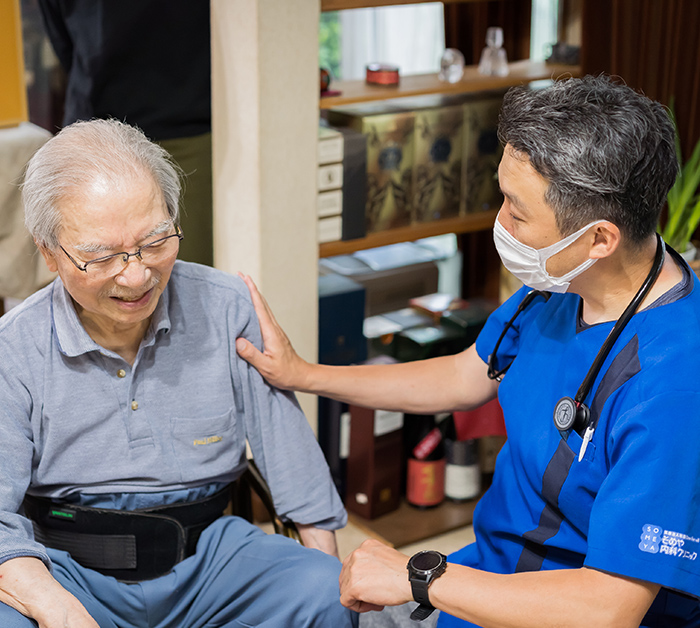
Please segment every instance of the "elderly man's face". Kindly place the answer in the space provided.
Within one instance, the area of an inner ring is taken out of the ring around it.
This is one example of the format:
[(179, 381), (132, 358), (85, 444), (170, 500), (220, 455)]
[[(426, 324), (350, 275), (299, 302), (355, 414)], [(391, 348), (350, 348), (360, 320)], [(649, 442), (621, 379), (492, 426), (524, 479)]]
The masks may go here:
[[(139, 247), (161, 237), (175, 233), (161, 191), (149, 175), (130, 179), (117, 186), (100, 177), (96, 178), (87, 189), (64, 200), (59, 207), (61, 213), (60, 244), (68, 254), (81, 263), (123, 251), (132, 253)], [(42, 251), (51, 270), (57, 271), (74, 302), (85, 327), (96, 327), (104, 334), (116, 334), (127, 328), (145, 324), (151, 316), (168, 281), (179, 249), (174, 240), (169, 240), (168, 255), (155, 264), (145, 263), (133, 256), (123, 269), (120, 264), (115, 273), (105, 274), (88, 265), (87, 272), (80, 271), (60, 249)]]

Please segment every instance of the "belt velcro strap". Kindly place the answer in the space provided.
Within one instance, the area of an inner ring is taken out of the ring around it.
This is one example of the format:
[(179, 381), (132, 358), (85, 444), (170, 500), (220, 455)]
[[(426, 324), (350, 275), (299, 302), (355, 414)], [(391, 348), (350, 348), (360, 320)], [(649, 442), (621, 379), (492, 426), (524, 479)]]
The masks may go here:
[(111, 569), (118, 570), (126, 569), (133, 570), (137, 567), (136, 535), (105, 535), (65, 532), (44, 528), (33, 522), (35, 539), (44, 546), (68, 552), (82, 566), (97, 570)]
[(67, 551), (79, 564), (126, 582), (134, 582), (156, 578), (167, 573), (178, 563), (196, 550), (196, 543), (202, 531), (222, 514), (229, 501), (229, 486), (210, 497), (192, 502), (134, 511), (96, 508), (57, 502), (44, 498), (27, 495), (24, 502), (24, 513), (32, 520), (36, 540), (47, 547)]

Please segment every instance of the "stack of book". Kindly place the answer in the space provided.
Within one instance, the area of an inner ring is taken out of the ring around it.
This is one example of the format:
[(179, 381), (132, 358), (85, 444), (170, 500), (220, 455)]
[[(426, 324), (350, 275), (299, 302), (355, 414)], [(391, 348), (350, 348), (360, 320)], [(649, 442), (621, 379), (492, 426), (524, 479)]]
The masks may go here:
[(320, 243), (340, 240), (342, 236), (342, 200), (344, 139), (341, 133), (331, 128), (320, 126), (318, 140), (318, 193), (317, 202), (318, 224), (318, 238)]
[(321, 243), (365, 237), (365, 218), (367, 141), (364, 135), (348, 128), (335, 129), (327, 126), (319, 126), (318, 155), (318, 238)]

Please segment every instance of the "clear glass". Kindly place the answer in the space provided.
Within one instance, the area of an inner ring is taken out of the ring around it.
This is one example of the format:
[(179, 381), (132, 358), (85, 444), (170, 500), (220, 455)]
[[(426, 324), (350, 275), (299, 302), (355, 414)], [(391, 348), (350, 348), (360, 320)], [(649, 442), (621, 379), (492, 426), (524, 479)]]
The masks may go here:
[(438, 75), (439, 80), (451, 83), (456, 83), (460, 81), (464, 73), (465, 60), (464, 55), (458, 50), (453, 48), (449, 48), (442, 54), (440, 65), (440, 71)]
[(498, 27), (491, 27), (487, 29), (486, 39), (486, 43), (488, 47), (497, 48), (501, 48), (503, 45), (503, 33), (502, 28)]
[(483, 50), (478, 68), (479, 73), (486, 75), (499, 76), (504, 76), (508, 75), (509, 71), (506, 52), (502, 46), (503, 42), (503, 30), (499, 27), (492, 27), (487, 29), (486, 41), (487, 45)]

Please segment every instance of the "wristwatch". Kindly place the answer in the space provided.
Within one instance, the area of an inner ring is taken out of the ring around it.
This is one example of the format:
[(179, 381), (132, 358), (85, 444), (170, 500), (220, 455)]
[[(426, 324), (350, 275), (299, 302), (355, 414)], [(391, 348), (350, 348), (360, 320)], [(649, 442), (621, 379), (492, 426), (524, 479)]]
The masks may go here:
[(416, 553), (409, 560), (407, 566), (409, 580), (411, 584), (413, 597), (420, 604), (411, 614), (410, 619), (417, 621), (421, 621), (427, 618), (435, 609), (430, 603), (428, 592), (428, 588), (433, 581), (444, 573), (447, 567), (446, 556), (436, 551), (428, 550)]

